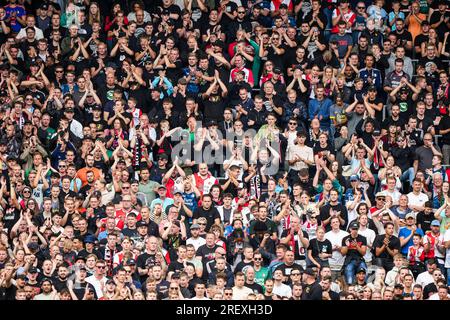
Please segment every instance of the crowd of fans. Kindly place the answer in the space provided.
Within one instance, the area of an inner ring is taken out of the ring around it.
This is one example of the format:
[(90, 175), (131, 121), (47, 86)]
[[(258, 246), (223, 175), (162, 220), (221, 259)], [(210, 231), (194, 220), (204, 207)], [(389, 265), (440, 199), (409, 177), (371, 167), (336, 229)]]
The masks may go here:
[(163, 0), (125, 1), (54, 0), (48, 1), (2, 0), (0, 11), (0, 299), (7, 300), (210, 300), (345, 300), (448, 300), (450, 280), (450, 171), (449, 42), (450, 12), (446, 0)]

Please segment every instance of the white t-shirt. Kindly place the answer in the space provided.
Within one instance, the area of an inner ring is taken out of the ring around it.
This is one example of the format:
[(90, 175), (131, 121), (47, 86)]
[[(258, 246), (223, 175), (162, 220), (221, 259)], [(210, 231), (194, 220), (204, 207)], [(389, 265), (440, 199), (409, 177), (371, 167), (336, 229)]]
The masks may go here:
[[(340, 247), (342, 246), (342, 239), (346, 237), (349, 233), (345, 231), (341, 230), (337, 231), (339, 232), (330, 231), (325, 234), (325, 238), (329, 240), (331, 243), (333, 248), (336, 245)], [(341, 254), (342, 253), (338, 250), (333, 250), (332, 252), (332, 256), (333, 257), (329, 258), (329, 263), (332, 270), (340, 270), (344, 264), (345, 260), (345, 256)]]
[(364, 230), (359, 229), (358, 234), (363, 236), (366, 238), (367, 246), (366, 255), (365, 253), (364, 258), (365, 262), (371, 262), (373, 258), (373, 254), (372, 254), (371, 250), (373, 243), (374, 240), (376, 236), (375, 232), (371, 229), (367, 228)]
[[(312, 162), (314, 161), (314, 155), (313, 150), (312, 148), (307, 146), (291, 145), (289, 148), (288, 156), (287, 160), (291, 160), (290, 161), (294, 160), (295, 156), (300, 156), (305, 159)], [(307, 164), (302, 161), (300, 161), (291, 166), (290, 164), (289, 168), (298, 171), (302, 169), (306, 169), (309, 168)]]
[(402, 194), (397, 190), (394, 190), (394, 192), (391, 192), (387, 190), (385, 190), (380, 193), (382, 193), (386, 196), (390, 196), (392, 199), (393, 205), (398, 205), (399, 203), (399, 199)]
[[(245, 287), (239, 288), (235, 286), (232, 288), (233, 292), (233, 300), (247, 300), (248, 295), (252, 293), (254, 291), (247, 287)], [(275, 291), (275, 288), (274, 289)]]
[(102, 287), (104, 287), (105, 286), (108, 279), (106, 278), (108, 277), (104, 277), (100, 280), (99, 280), (94, 276), (96, 275), (92, 275), (86, 278), (86, 282), (87, 282), (94, 286), (98, 300), (99, 299), (103, 297), (103, 292)]
[(421, 273), (417, 276), (416, 283), (417, 284), (421, 285), (423, 289), (426, 285), (427, 285), (433, 282), (434, 282), (433, 276), (427, 271)]
[(186, 240), (186, 245), (191, 244), (194, 246), (196, 251), (198, 250), (198, 248), (206, 243), (206, 240), (204, 238), (200, 237), (199, 237), (196, 239), (195, 239), (191, 237)]
[(284, 297), (290, 298), (292, 296), (292, 292), (291, 288), (287, 285), (283, 284), (277, 285), (274, 284), (273, 293), (274, 294)]
[[(408, 200), (408, 204), (411, 205), (417, 206), (421, 206), (423, 207), (425, 203), (426, 202), (430, 199), (428, 197), (425, 193), (421, 193), (418, 195), (416, 195), (412, 192), (411, 192), (407, 194)], [(413, 211), (416, 215), (418, 212), (413, 210)]]

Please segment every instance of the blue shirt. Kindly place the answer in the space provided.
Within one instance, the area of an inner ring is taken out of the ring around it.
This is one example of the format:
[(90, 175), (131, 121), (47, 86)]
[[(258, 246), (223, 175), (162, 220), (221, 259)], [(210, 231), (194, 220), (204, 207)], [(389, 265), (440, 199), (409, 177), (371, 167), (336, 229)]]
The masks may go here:
[(379, 90), (382, 88), (382, 81), (381, 72), (377, 69), (373, 68), (369, 70), (366, 68), (360, 70), (359, 75), (364, 81), (365, 86), (369, 85), (368, 80), (369, 76), (372, 80), (372, 84), (377, 88), (375, 89)]
[[(400, 229), (398, 238), (400, 239), (401, 237), (406, 238), (410, 235), (412, 231), (406, 227), (404, 227)], [(411, 237), (409, 241), (405, 245), (401, 247), (401, 253), (406, 256), (408, 252), (409, 247), (413, 245), (413, 237)], [(419, 228), (417, 228), (415, 232), (416, 234), (420, 234), (423, 238), (424, 234), (423, 231)]]
[[(327, 98), (324, 99), (320, 101), (316, 99), (311, 100), (310, 99), (308, 111), (309, 109), (309, 119), (312, 120), (317, 116), (317, 117), (320, 121), (321, 127), (327, 127), (329, 128), (331, 124), (330, 119), (330, 109), (332, 105), (333, 104), (331, 100)], [(322, 120), (320, 120), (320, 116), (322, 116)]]

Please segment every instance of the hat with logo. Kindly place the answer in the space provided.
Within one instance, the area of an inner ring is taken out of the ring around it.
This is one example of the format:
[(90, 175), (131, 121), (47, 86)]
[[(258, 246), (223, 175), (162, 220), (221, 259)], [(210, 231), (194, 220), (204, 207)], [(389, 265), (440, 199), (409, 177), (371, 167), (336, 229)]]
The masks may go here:
[(138, 228), (141, 227), (148, 227), (148, 224), (141, 220), (142, 221), (138, 221), (136, 224), (136, 225)]
[(358, 222), (354, 221), (356, 222), (353, 222), (350, 224), (349, 229), (359, 229), (359, 225)]
[(367, 273), (367, 270), (365, 268), (361, 267), (357, 269), (357, 273), (358, 273), (362, 272)]

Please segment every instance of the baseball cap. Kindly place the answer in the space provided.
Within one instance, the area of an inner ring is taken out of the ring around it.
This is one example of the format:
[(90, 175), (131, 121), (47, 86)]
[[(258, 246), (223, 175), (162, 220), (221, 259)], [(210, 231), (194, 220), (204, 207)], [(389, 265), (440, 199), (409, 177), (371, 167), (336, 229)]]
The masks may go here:
[(136, 265), (136, 261), (134, 259), (130, 259), (126, 261), (126, 265), (129, 265), (127, 266), (132, 265)]
[(192, 224), (190, 227), (191, 231), (193, 229), (199, 229), (200, 228), (199, 224)]
[(148, 224), (142, 221), (138, 221), (136, 225), (138, 228), (141, 227), (148, 227)]
[(82, 254), (78, 254), (75, 260), (76, 261), (81, 260), (86, 261), (86, 257)]
[(359, 181), (359, 179), (358, 175), (351, 175), (350, 177), (350, 181)]
[(366, 269), (365, 269), (361, 267), (357, 269), (357, 273), (358, 273), (362, 272), (367, 273)]
[(116, 285), (115, 284), (114, 280), (110, 279), (109, 278), (106, 282), (107, 285), (112, 283), (112, 284)]
[(278, 68), (274, 68), (273, 72), (277, 74), (281, 74), (282, 73), (281, 69), (277, 67)]
[(164, 188), (162, 189), (167, 189), (165, 185), (161, 184), (162, 185), (159, 185), (158, 189)]
[(439, 220), (435, 220), (437, 219), (434, 220), (431, 222), (431, 226), (439, 226), (440, 228), (440, 224)]
[(160, 154), (158, 158), (159, 159), (163, 159), (168, 160), (168, 156), (165, 154)]
[(414, 213), (410, 212), (411, 213), (406, 214), (405, 219), (407, 219), (411, 218), (415, 219), (415, 217)]
[(381, 134), (380, 130), (376, 129), (373, 131), (373, 135), (380, 135)]
[(306, 271), (305, 269), (304, 274), (306, 274), (311, 276), (315, 276), (315, 271), (311, 268), (306, 268)]
[(38, 271), (38, 269), (34, 267), (32, 267), (27, 271), (30, 273), (37, 273)]
[(27, 280), (27, 278), (25, 274), (21, 274), (17, 276), (16, 279), (18, 279)]
[(352, 222), (349, 227), (349, 229), (359, 229), (359, 225), (358, 222)]
[(85, 237), (84, 242), (85, 243), (95, 243), (95, 237), (91, 235), (89, 235)]
[(373, 86), (369, 86), (368, 88), (368, 91), (377, 91), (376, 87), (372, 85)]
[(287, 9), (288, 7), (285, 3), (281, 3), (283, 4), (280, 4), (279, 9)]
[(400, 93), (408, 93), (409, 92), (408, 88), (404, 87), (403, 86), (400, 90)]
[(216, 121), (214, 120), (212, 120), (208, 122), (207, 127), (216, 126), (218, 125)]
[(385, 197), (385, 194), (383, 192), (380, 192), (376, 193), (375, 197), (377, 198), (381, 197)]

